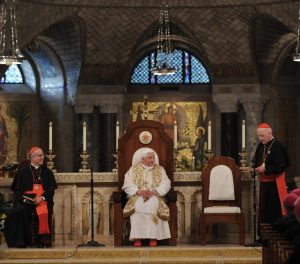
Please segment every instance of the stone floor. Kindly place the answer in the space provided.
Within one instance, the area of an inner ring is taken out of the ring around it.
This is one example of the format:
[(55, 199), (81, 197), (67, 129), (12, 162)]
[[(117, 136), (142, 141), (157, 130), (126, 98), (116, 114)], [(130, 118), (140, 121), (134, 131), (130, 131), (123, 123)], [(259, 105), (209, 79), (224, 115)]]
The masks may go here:
[(261, 264), (262, 260), (261, 247), (256, 248), (239, 246), (228, 246), (224, 245), (208, 246), (192, 246), (180, 245), (176, 247), (168, 247), (162, 246), (154, 248), (144, 247), (139, 248), (127, 247), (114, 247), (110, 246), (102, 247), (54, 247), (50, 249), (14, 249), (8, 248), (4, 245), (0, 245), (0, 263), (11, 263), (34, 264), (38, 263), (45, 264), (62, 263), (93, 264), (97, 263), (102, 264), (114, 263), (117, 264), (135, 264), (139, 263), (158, 264), (164, 263), (165, 264), (220, 264), (224, 263), (241, 264)]

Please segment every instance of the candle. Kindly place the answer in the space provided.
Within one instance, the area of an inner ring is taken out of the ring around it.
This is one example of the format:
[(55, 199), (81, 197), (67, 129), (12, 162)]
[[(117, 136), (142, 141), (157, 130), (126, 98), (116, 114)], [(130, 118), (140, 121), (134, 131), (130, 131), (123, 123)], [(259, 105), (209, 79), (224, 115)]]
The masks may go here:
[(192, 170), (195, 170), (195, 158), (196, 157), (192, 156)]
[(49, 151), (52, 151), (52, 122), (49, 122)]
[(118, 150), (118, 146), (119, 132), (119, 123), (117, 120), (116, 125), (116, 152)]
[(177, 149), (177, 123), (175, 120), (174, 125), (174, 140), (173, 138), (174, 144), (174, 149)]
[(246, 146), (245, 141), (245, 120), (243, 120), (242, 123), (242, 149), (245, 149), (245, 144)]
[(86, 122), (83, 122), (83, 152), (86, 152)]
[(208, 151), (211, 151), (211, 121), (209, 121), (208, 124)]

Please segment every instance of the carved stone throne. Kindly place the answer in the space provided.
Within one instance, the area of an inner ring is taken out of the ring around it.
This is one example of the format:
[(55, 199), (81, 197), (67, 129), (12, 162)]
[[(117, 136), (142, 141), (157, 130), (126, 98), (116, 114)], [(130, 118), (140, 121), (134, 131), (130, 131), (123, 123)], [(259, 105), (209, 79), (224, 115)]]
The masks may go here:
[(132, 164), (132, 158), (136, 150), (145, 147), (151, 148), (157, 153), (159, 160), (159, 164), (164, 167), (172, 185), (171, 189), (166, 197), (166, 201), (170, 209), (170, 219), (169, 223), (171, 235), (171, 238), (166, 241), (168, 245), (176, 246), (177, 242), (177, 209), (176, 207), (177, 195), (173, 188), (173, 172), (174, 168), (173, 151), (173, 141), (165, 132), (163, 124), (159, 122), (150, 120), (138, 120), (140, 121), (131, 122), (126, 129), (126, 132), (123, 136), (119, 138), (118, 161), (118, 179), (119, 191), (113, 193), (114, 211), (114, 245), (119, 246), (128, 245), (128, 232), (129, 218), (125, 219), (123, 216), (123, 209), (126, 203), (126, 194), (121, 190), (124, 180), (124, 174), (128, 171)]

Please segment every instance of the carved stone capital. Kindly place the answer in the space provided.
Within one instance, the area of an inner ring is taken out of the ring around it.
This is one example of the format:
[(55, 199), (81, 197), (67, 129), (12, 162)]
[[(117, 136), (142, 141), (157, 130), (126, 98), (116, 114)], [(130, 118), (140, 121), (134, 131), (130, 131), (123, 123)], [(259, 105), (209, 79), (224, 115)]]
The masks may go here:
[(217, 106), (221, 113), (228, 113), (237, 112), (238, 108), (238, 96), (235, 94), (230, 94), (225, 93), (221, 94), (213, 94), (212, 97), (213, 101)]
[(260, 112), (262, 112), (265, 101), (263, 97), (259, 94), (242, 94), (239, 96), (239, 100), (242, 104), (246, 112), (262, 113)]
[(76, 99), (75, 110), (76, 113), (92, 113), (95, 106), (99, 108), (99, 112), (102, 113), (117, 113), (119, 112), (119, 108), (122, 106), (123, 102), (123, 95), (113, 94), (105, 94), (101, 95), (97, 94), (96, 95), (90, 94), (79, 94)]
[(78, 114), (89, 114), (93, 113), (93, 105), (82, 104), (80, 105), (75, 105), (75, 113)]
[(98, 106), (99, 112), (102, 113), (118, 113), (118, 105), (116, 104), (102, 104)]
[(186, 186), (182, 187), (176, 187), (175, 190), (180, 192), (183, 196), (185, 202), (191, 201), (191, 200), (193, 196), (197, 190), (197, 189), (201, 189), (199, 187), (189, 186)]

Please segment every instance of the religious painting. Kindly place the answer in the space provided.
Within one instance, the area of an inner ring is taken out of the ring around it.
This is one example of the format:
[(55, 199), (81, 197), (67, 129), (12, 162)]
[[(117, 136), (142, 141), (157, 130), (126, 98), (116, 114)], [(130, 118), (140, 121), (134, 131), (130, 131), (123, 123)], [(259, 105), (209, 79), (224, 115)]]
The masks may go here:
[[(206, 165), (206, 159), (205, 152), (207, 149), (207, 102), (147, 102), (146, 108), (147, 119), (161, 122), (164, 124), (165, 130), (169, 137), (177, 142), (177, 149), (179, 154), (177, 159), (181, 170), (187, 171), (194, 170), (200, 170)], [(145, 119), (145, 102), (133, 102), (132, 107), (132, 121)], [(174, 129), (175, 121), (177, 128)], [(174, 139), (174, 135), (177, 137)]]
[(22, 137), (26, 133), (28, 125), (25, 125), (26, 121), (30, 119), (30, 102), (1, 101), (0, 104), (0, 165), (15, 163), (19, 161), (19, 157), (20, 149), (22, 146), (22, 141), (25, 142), (28, 141), (25, 139), (21, 141)]
[(13, 119), (9, 114), (9, 104), (6, 102), (1, 102), (0, 105), (0, 165), (8, 163), (11, 161), (16, 161), (16, 148), (17, 142), (16, 137), (17, 127), (16, 123)]

